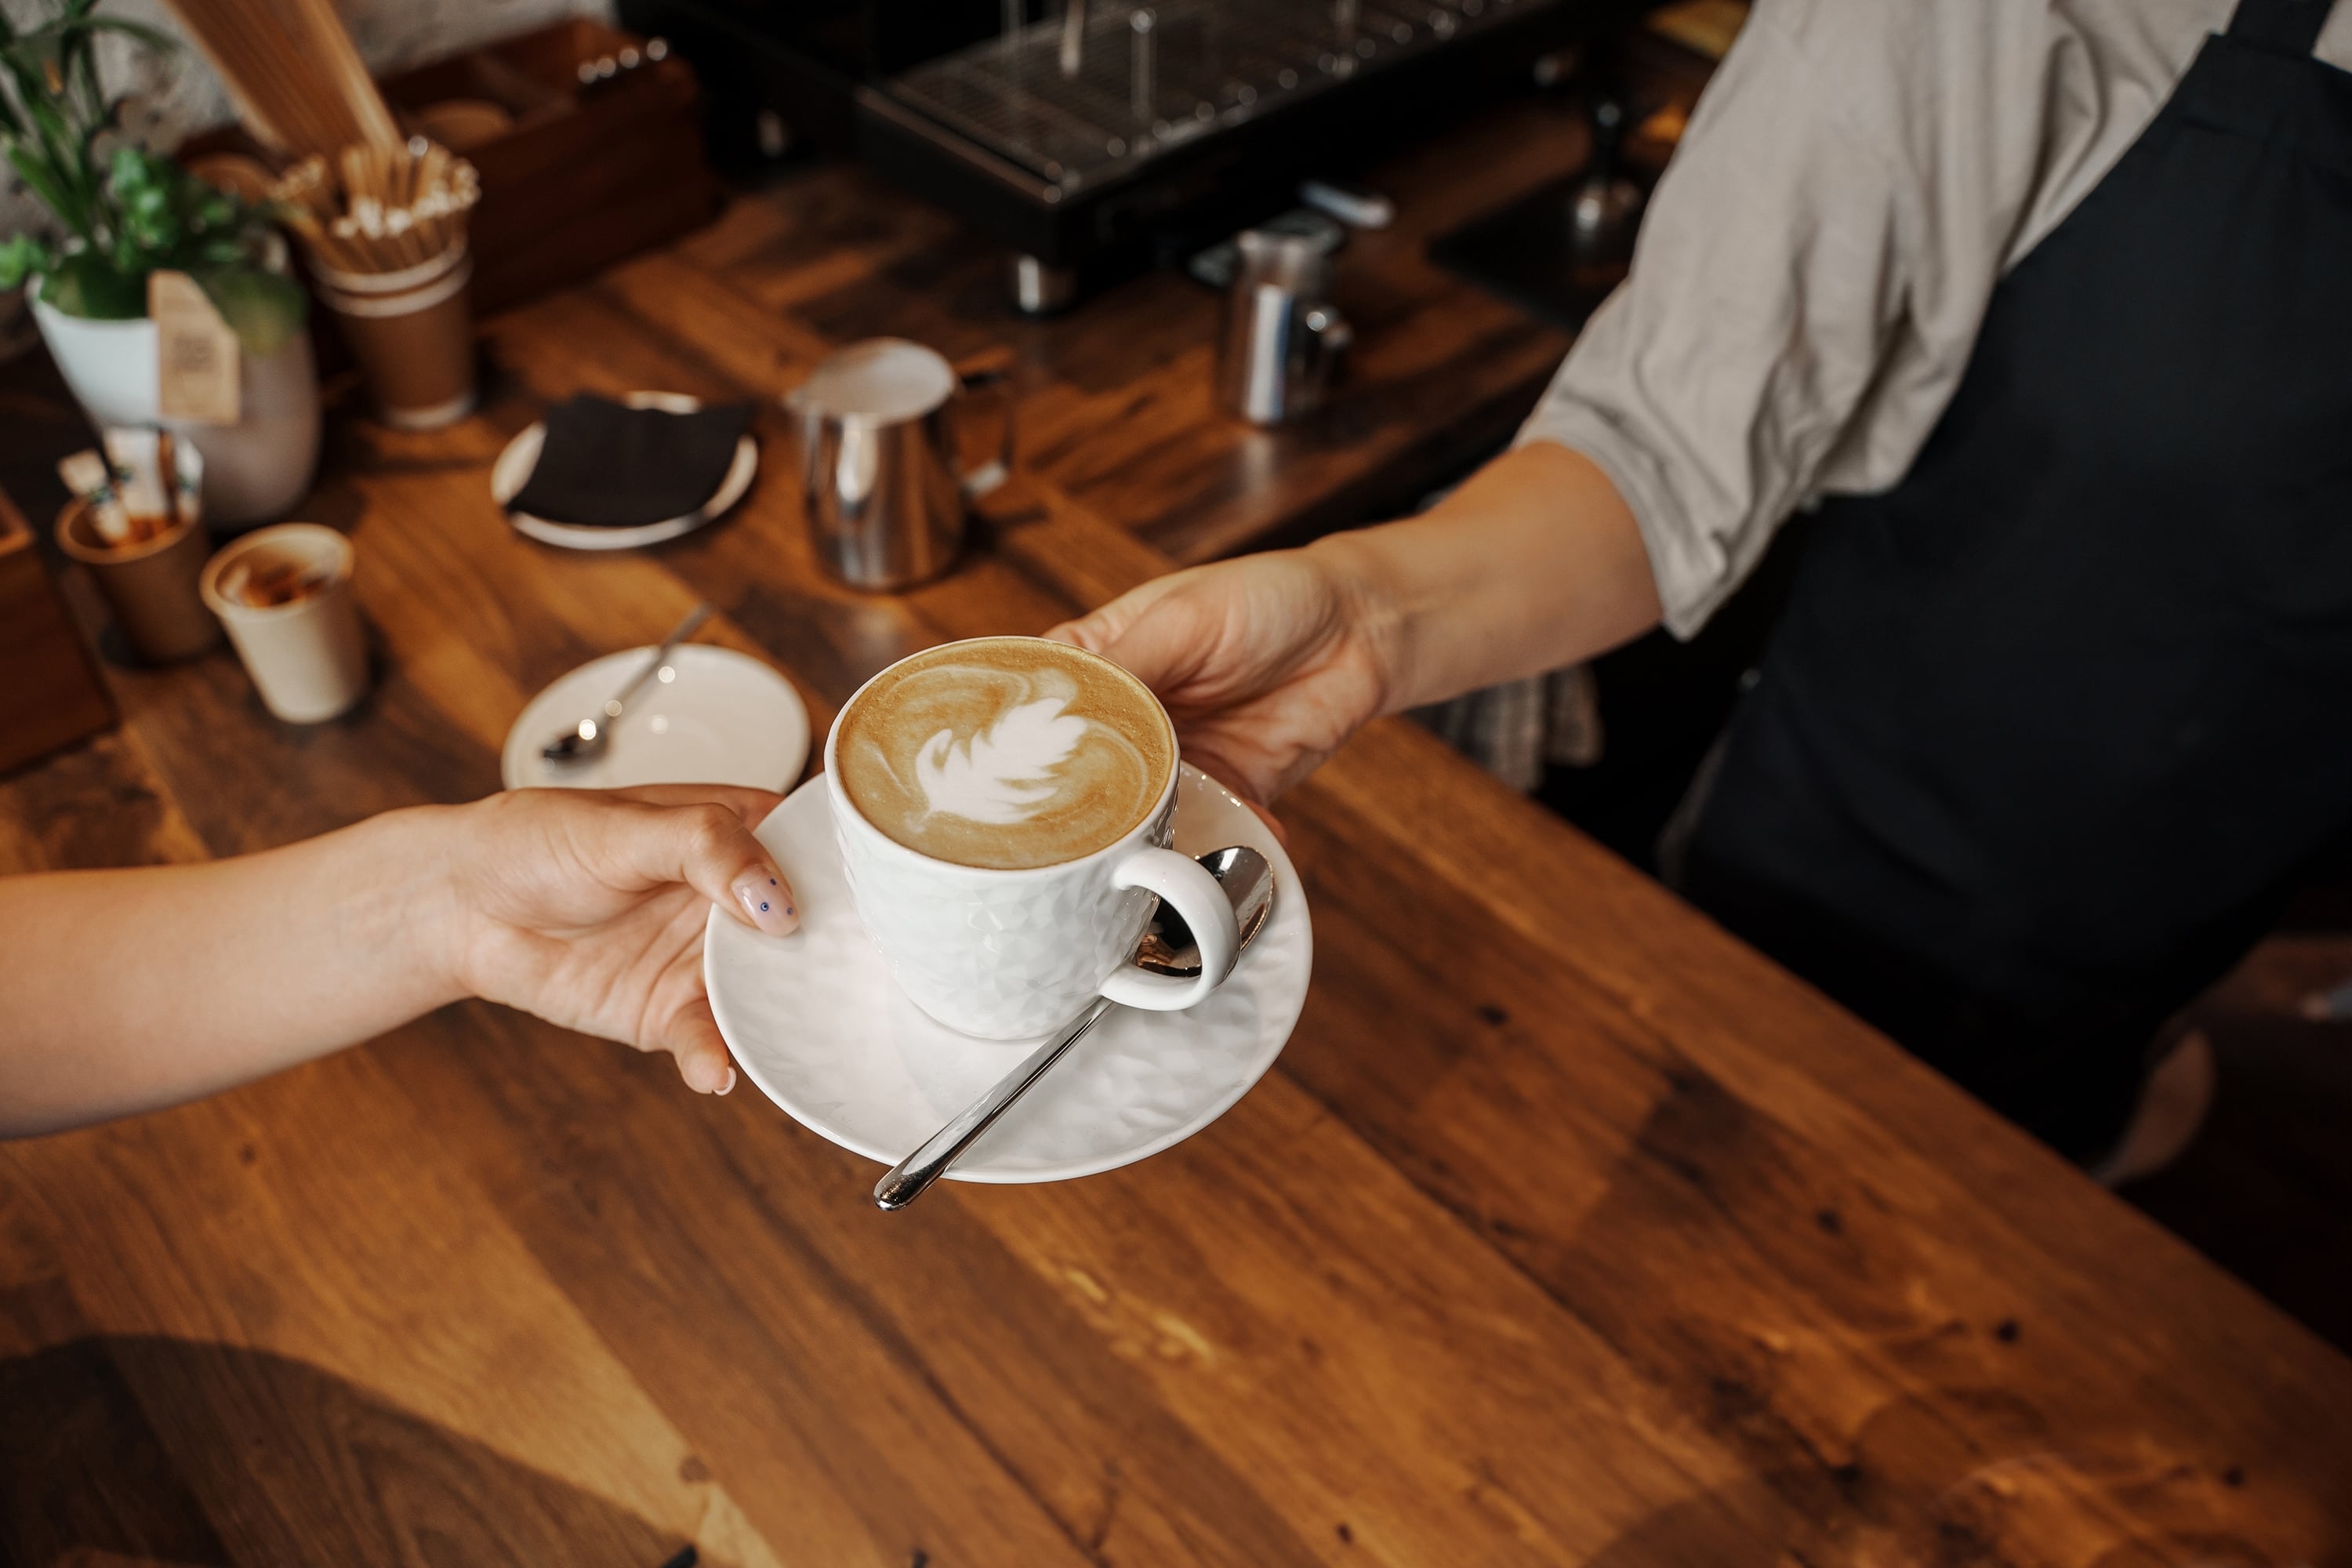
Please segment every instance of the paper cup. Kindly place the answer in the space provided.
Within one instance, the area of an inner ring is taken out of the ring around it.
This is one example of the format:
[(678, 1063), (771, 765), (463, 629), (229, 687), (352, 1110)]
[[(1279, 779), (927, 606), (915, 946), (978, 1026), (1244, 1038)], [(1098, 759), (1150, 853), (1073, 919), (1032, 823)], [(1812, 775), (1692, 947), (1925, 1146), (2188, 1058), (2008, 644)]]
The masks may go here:
[(336, 315), (382, 420), (400, 429), (436, 429), (465, 416), (476, 405), (475, 370), (468, 294), (472, 263), (462, 240), (441, 256), (413, 268), (384, 274), (352, 274), (314, 262), (312, 268), (320, 301)]
[[(335, 718), (353, 706), (367, 690), (369, 675), (364, 638), (351, 585), (356, 553), (345, 536), (323, 526), (299, 522), (270, 526), (244, 536), (216, 552), (203, 567), (200, 584), (204, 604), (220, 619), (268, 711), (288, 722), (310, 723)], [(283, 568), (323, 577), (302, 596), (274, 606), (251, 605), (239, 596), (238, 584), (254, 571)]]
[(110, 548), (97, 531), (89, 502), (77, 500), (62, 510), (55, 534), (61, 551), (85, 567), (133, 649), (147, 662), (164, 663), (189, 657), (213, 645), (219, 636), (219, 625), (207, 610), (198, 584), (210, 542), (200, 523), (185, 515), (177, 525), (153, 539), (129, 547)]

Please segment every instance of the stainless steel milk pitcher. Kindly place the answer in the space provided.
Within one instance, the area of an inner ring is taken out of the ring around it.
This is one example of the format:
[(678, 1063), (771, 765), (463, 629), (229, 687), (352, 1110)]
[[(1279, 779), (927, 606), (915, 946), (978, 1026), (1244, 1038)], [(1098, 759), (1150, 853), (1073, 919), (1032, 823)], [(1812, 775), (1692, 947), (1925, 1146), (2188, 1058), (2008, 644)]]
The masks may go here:
[[(953, 564), (965, 537), (968, 500), (995, 488), (1008, 476), (1013, 449), (1011, 400), (995, 371), (960, 371), (934, 350), (905, 340), (883, 338), (856, 342), (830, 356), (784, 402), (795, 421), (805, 511), (819, 562), (850, 587), (879, 591), (899, 590), (938, 576)], [(961, 471), (956, 420), (976, 392), (992, 385), (1003, 401), (1003, 433), (994, 458), (968, 472)]]

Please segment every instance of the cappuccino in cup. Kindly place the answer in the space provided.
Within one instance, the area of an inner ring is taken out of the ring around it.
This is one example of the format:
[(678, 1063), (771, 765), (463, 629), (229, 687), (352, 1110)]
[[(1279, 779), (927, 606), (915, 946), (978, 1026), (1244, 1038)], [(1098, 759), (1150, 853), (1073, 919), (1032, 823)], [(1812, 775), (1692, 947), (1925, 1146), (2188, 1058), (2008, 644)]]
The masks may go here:
[(1104, 658), (1059, 643), (1022, 637), (961, 642), (910, 657), (869, 683), (843, 714), (838, 746), (844, 785), (858, 813), (895, 841), (925, 855), (971, 867), (1015, 870), (1078, 859), (1112, 843), (1145, 821), (1175, 770), (1173, 730), (1155, 698), (1132, 675)]
[[(1213, 876), (1171, 848), (1179, 770), (1174, 728), (1151, 691), (1115, 663), (1069, 646), (1031, 637), (989, 637), (951, 644), (911, 656), (874, 678), (846, 703), (825, 744), (826, 784), (844, 863), (862, 921), (906, 995), (938, 1021), (976, 1037), (1011, 1039), (1043, 1034), (1072, 1017), (1097, 995), (1153, 1011), (1189, 1007), (1207, 996), (1229, 972), (1236, 947), (1232, 907)], [(1204, 966), (1196, 979), (1150, 974), (1129, 963), (1158, 895), (1181, 916), (1200, 942)]]

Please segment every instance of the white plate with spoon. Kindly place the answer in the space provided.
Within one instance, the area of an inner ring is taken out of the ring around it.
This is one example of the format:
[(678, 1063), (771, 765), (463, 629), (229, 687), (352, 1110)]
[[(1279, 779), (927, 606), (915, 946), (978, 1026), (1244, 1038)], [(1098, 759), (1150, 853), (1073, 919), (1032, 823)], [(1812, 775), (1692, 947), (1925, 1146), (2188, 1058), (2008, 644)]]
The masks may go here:
[[(707, 606), (687, 616), (659, 647), (626, 649), (578, 666), (537, 694), (511, 726), (502, 747), (501, 777), (504, 788), (547, 787), (620, 788), (656, 784), (720, 784), (781, 791), (790, 789), (806, 762), (811, 734), (807, 709), (791, 682), (766, 663), (731, 649), (684, 642), (707, 612)], [(567, 762), (549, 754), (560, 746), (573, 747), (589, 725), (594, 725), (593, 752)]]
[[(898, 993), (859, 919), (843, 870), (823, 778), (795, 791), (757, 830), (793, 887), (803, 926), (788, 937), (768, 938), (715, 910), (706, 935), (705, 976), (715, 1016), (741, 1071), (786, 1113), (833, 1142), (886, 1165), (897, 1164), (1018, 1065), (1040, 1041), (979, 1041), (937, 1024)], [(1192, 856), (1237, 843), (1256, 848), (1274, 867), (1274, 910), (1228, 980), (1202, 1004), (1181, 1013), (1115, 1008), (950, 1168), (950, 1179), (998, 1184), (1055, 1181), (1108, 1171), (1160, 1152), (1206, 1127), (1239, 1100), (1276, 1059), (1304, 1005), (1312, 961), (1312, 928), (1297, 872), (1264, 821), (1223, 786), (1187, 765), (1181, 772), (1174, 848)]]

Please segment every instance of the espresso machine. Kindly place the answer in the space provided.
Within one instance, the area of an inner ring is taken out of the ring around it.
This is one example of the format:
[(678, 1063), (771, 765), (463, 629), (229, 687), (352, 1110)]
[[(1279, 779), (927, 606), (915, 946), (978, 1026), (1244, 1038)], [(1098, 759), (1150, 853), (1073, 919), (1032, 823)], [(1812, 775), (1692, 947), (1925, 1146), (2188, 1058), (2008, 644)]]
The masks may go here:
[(1005, 246), (1013, 303), (1034, 314), (1065, 308), (1092, 281), (1152, 260), (1174, 260), (1295, 204), (1301, 178), (1350, 173), (1372, 155), (1432, 131), (1460, 108), (1532, 87), (1532, 63), (1641, 9), (1639, 0), (1000, 0), (992, 17), (969, 0), (867, 0), (856, 5), (762, 0), (622, 0), (630, 25), (659, 30), (692, 58), (725, 113), (729, 97), (748, 95), (832, 148), (846, 151)]

